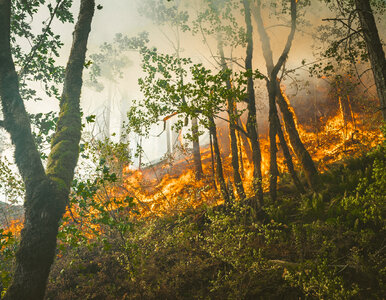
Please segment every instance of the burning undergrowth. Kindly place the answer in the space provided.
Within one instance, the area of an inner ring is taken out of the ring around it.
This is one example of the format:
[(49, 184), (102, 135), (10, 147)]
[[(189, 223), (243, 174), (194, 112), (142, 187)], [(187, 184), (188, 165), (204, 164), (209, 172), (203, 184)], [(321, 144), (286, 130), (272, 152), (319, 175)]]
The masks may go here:
[[(140, 170), (134, 170), (127, 166), (121, 167), (121, 176), (113, 172), (113, 168), (102, 169), (102, 177), (94, 181), (80, 182), (74, 189), (71, 203), (64, 218), (63, 230), (70, 224), (80, 229), (85, 238), (92, 238), (102, 230), (100, 220), (104, 221), (120, 217), (145, 219), (160, 216), (181, 214), (188, 209), (193, 209), (204, 205), (215, 206), (224, 202), (221, 196), (219, 184), (215, 175), (215, 161), (213, 157), (213, 150), (209, 144), (201, 148), (201, 158), (204, 176), (198, 181), (195, 175), (192, 156), (189, 149), (181, 148), (178, 155), (170, 156), (156, 164), (145, 167)], [(354, 157), (372, 148), (381, 142), (382, 136), (374, 119), (373, 113), (362, 109), (360, 103), (352, 101), (349, 95), (345, 97), (338, 97), (333, 101), (328, 102), (330, 113), (321, 105), (321, 115), (314, 119), (314, 126), (310, 125), (309, 116), (303, 116), (296, 122), (301, 139), (321, 172), (325, 171), (330, 165), (349, 157)], [(218, 124), (218, 132), (223, 170), (227, 188), (231, 194), (238, 198), (237, 192), (234, 186), (232, 174), (232, 156), (229, 145), (229, 132), (226, 121)], [(247, 198), (252, 198), (255, 192), (253, 186), (253, 165), (250, 159), (250, 154), (241, 140), (241, 134), (238, 134), (240, 173)], [(260, 131), (260, 143), (262, 159), (263, 190), (268, 192), (270, 151), (268, 134)], [(277, 158), (279, 174), (286, 174), (288, 171), (282, 151), (280, 150)], [(293, 154), (295, 168), (301, 176), (301, 180), (305, 183), (299, 162)]]
[[(189, 155), (177, 160), (166, 159), (157, 164), (135, 171), (125, 168), (121, 182), (112, 188), (108, 190), (108, 198), (115, 198), (131, 196), (138, 205), (138, 209), (142, 217), (170, 214), (178, 214), (189, 208), (194, 208), (204, 204), (212, 206), (223, 202), (215, 179), (213, 167), (214, 163), (210, 146), (205, 146), (201, 151), (204, 176), (202, 180), (196, 180), (192, 160)], [(362, 111), (353, 109), (349, 97), (345, 100), (339, 99), (337, 109), (328, 117), (324, 116), (318, 119), (319, 127), (314, 127), (298, 124), (300, 135), (306, 147), (317, 164), (319, 171), (323, 172), (329, 165), (345, 158), (359, 155), (380, 143), (382, 135), (369, 120), (372, 116)], [(225, 126), (220, 129), (220, 136), (224, 174), (227, 184), (227, 188), (236, 193), (232, 181), (231, 155), (228, 144), (228, 132)], [(245, 148), (241, 146), (240, 158), (241, 174), (247, 197), (253, 197), (252, 175), (253, 168)], [(260, 141), (262, 156), (263, 190), (267, 190), (269, 174), (269, 142), (266, 135), (260, 135)], [(285, 164), (283, 155), (280, 150), (278, 154), (278, 167), (281, 174), (288, 172)], [(300, 170), (299, 163), (295, 160), (296, 170)]]

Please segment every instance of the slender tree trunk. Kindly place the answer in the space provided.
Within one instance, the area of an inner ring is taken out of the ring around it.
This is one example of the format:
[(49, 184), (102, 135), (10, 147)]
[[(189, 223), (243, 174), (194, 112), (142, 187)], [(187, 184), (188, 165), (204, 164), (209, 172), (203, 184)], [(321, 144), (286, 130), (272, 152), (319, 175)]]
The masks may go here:
[(15, 160), (26, 187), (25, 204), (25, 216), (24, 227), (21, 233), (21, 241), (16, 256), (16, 267), (12, 282), (3, 299), (21, 300), (26, 299), (43, 299), (45, 292), (48, 275), (55, 256), (56, 238), (60, 220), (67, 204), (69, 191), (78, 157), (81, 126), (79, 98), (82, 82), (82, 73), (85, 60), (86, 47), (95, 5), (93, 0), (81, 0), (79, 18), (75, 28), (72, 48), (66, 70), (63, 93), (60, 103), (60, 115), (52, 144), (47, 166), (45, 171), (31, 133), (29, 118), (22, 99), (19, 93), (18, 79), (12, 59), (10, 44), (10, 22), (11, 0), (0, 0), (0, 94), (3, 108), (5, 129), (10, 133), (12, 141), (15, 146)]
[[(233, 171), (234, 185), (235, 183), (237, 193), (240, 199), (240, 200), (244, 200), (246, 196), (245, 197), (245, 192), (243, 186), (241, 177), (240, 172), (239, 158), (237, 140), (236, 132), (234, 128), (233, 127), (230, 131), (231, 148), (232, 156), (232, 165)], [(234, 116), (230, 115), (230, 119)], [(233, 123), (234, 121), (229, 120)]]
[(383, 119), (386, 120), (386, 62), (385, 55), (381, 41), (379, 35), (377, 27), (369, 0), (355, 0), (355, 4), (357, 12), (358, 13), (362, 31), (367, 48), (371, 64), (375, 82), (380, 103)]
[(217, 189), (215, 177), (215, 163), (214, 159), (213, 144), (213, 138), (211, 133), (209, 134), (210, 136), (210, 143), (211, 157), (211, 161), (212, 175), (214, 188), (217, 192)]
[(165, 127), (166, 135), (167, 153), (168, 158), (170, 158), (172, 153), (172, 145), (173, 147), (171, 140), (171, 132), (170, 123), (170, 119), (169, 119), (164, 122), (166, 122)]
[(270, 172), (269, 189), (271, 198), (274, 203), (277, 199), (277, 179), (278, 175), (277, 158), (277, 147), (276, 142), (277, 128), (277, 124), (276, 120), (277, 116), (276, 101), (275, 102), (276, 96), (276, 92), (275, 83), (271, 80), (267, 82), (269, 98), (269, 129), (270, 151)]
[[(193, 139), (192, 143), (193, 145), (193, 159), (195, 172), (195, 176), (196, 180), (201, 180), (203, 176), (203, 173), (201, 157), (199, 140), (198, 123), (196, 117), (192, 117), (191, 122), (192, 120), (192, 127), (191, 127)], [(178, 36), (177, 43), (178, 45), (176, 49), (176, 53), (180, 70), (180, 78), (181, 86), (185, 85), (184, 84), (184, 79), (181, 62), (180, 59), (180, 40)], [(184, 94), (182, 97), (182, 101), (185, 105), (186, 103), (186, 99)]]
[[(248, 140), (248, 137), (242, 132), (240, 132), (240, 137), (242, 141), (242, 145), (244, 146), (246, 156), (247, 156), (249, 162), (252, 162), (252, 151), (251, 146)], [(238, 120), (238, 125), (245, 130), (246, 133), (247, 131), (246, 127), (243, 123), (240, 117)]]
[(192, 120), (192, 126), (193, 146), (193, 158), (194, 162), (195, 176), (196, 180), (201, 180), (203, 176), (203, 172), (202, 165), (200, 149), (198, 128), (197, 119), (198, 118), (193, 117)]
[[(241, 201), (245, 199), (245, 193), (240, 174), (239, 158), (238, 153), (237, 139), (235, 130), (235, 126), (237, 123), (237, 119), (235, 111), (235, 105), (234, 101), (232, 97), (228, 97), (227, 101), (229, 121), (230, 143), (231, 149), (231, 153), (232, 157), (231, 159), (233, 171), (233, 177), (236, 188), (237, 193)], [(223, 70), (228, 70), (227, 64), (225, 58), (221, 36), (218, 39), (218, 48), (220, 55), (221, 64)], [(227, 79), (226, 82), (227, 89), (230, 90), (232, 89), (231, 83), (229, 79)]]
[(293, 181), (299, 193), (304, 193), (304, 188), (298, 177), (294, 167), (291, 154), (284, 136), (278, 115), (276, 113), (277, 133), (279, 137), (280, 143), (283, 153), (287, 167), (291, 175)]
[(285, 126), (286, 131), (295, 154), (300, 162), (304, 171), (308, 184), (312, 189), (317, 190), (319, 187), (320, 182), (319, 175), (316, 168), (314, 163), (309, 153), (306, 149), (300, 138), (298, 131), (295, 124), (294, 117), (290, 109), (289, 103), (286, 100), (284, 93), (281, 89), (279, 83), (277, 83), (277, 87), (278, 91), (277, 96), (277, 102), (281, 111), (283, 118)]
[(223, 169), (222, 164), (221, 155), (218, 142), (216, 125), (213, 117), (209, 117), (210, 126), (209, 130), (213, 138), (213, 146), (215, 155), (216, 163), (216, 173), (218, 182), (220, 187), (220, 191), (223, 198), (227, 203), (229, 200), (229, 196), (228, 192), (223, 173)]
[(265, 30), (261, 14), (261, 0), (257, 0), (257, 8), (254, 15), (257, 23), (260, 37), (262, 44), (263, 55), (265, 59), (268, 75), (268, 80), (276, 83), (276, 101), (280, 108), (285, 126), (290, 142), (295, 154), (300, 162), (305, 173), (309, 186), (314, 189), (317, 190), (320, 184), (319, 175), (310, 155), (304, 146), (299, 136), (298, 130), (295, 125), (294, 116), (287, 101), (283, 92), (280, 87), (280, 83), (277, 79), (277, 75), (288, 56), (296, 30), (297, 6), (297, 0), (291, 0), (291, 30), (287, 38), (287, 41), (283, 51), (276, 64), (274, 66), (269, 36)]
[[(256, 209), (263, 205), (262, 175), (261, 166), (261, 152), (257, 126), (256, 107), (255, 95), (252, 74), (249, 75), (247, 85), (247, 98), (246, 100), (248, 105), (247, 130), (250, 139), (252, 151), (252, 159), (254, 167), (253, 178), (253, 183), (255, 194)], [(243, 0), (243, 2), (245, 13), (245, 21), (247, 28), (246, 37), (247, 35), (247, 46), (245, 64), (246, 70), (252, 73), (253, 40), (252, 35), (253, 28), (252, 27), (250, 5), (249, 0)]]
[(242, 143), (241, 134), (240, 132), (236, 132), (237, 139), (238, 151), (239, 160), (240, 172), (241, 176), (244, 177), (244, 165), (243, 158)]

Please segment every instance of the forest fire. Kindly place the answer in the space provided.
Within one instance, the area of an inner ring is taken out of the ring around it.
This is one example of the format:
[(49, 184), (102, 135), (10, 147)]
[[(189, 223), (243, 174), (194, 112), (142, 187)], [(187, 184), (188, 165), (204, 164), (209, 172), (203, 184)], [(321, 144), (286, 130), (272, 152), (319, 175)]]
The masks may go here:
[[(115, 214), (125, 210), (129, 204), (125, 199), (130, 196), (136, 204), (135, 210), (139, 213), (131, 213), (132, 217), (146, 218), (158, 216), (179, 214), (190, 208), (195, 208), (203, 204), (213, 206), (223, 203), (213, 168), (212, 153), (209, 145), (201, 149), (204, 178), (200, 180), (196, 180), (191, 159), (187, 156), (177, 161), (166, 160), (154, 166), (150, 166), (140, 170), (133, 170), (128, 167), (123, 168), (122, 180), (103, 187), (93, 196), (94, 206), (85, 211), (84, 206), (74, 203), (68, 208), (64, 218), (64, 227), (69, 224), (73, 224), (81, 229), (85, 237), (91, 239), (102, 230), (101, 226), (92, 221), (100, 218), (101, 212), (98, 205), (103, 205), (106, 211)], [(367, 117), (366, 113), (351, 112), (350, 118), (345, 117), (341, 105), (336, 114), (319, 120), (320, 125), (319, 129), (313, 131), (305, 129), (302, 125), (298, 125), (298, 130), (303, 141), (317, 165), (319, 170), (323, 172), (327, 166), (348, 156), (354, 156), (370, 149), (380, 143), (382, 136), (378, 129), (374, 128), (364, 121)], [(253, 165), (248, 159), (245, 147), (240, 143), (240, 162), (242, 179), (247, 198), (253, 197), (254, 191), (252, 182), (253, 176)], [(262, 160), (263, 188), (266, 193), (268, 190), (270, 153), (268, 136), (260, 135), (260, 141)], [(237, 195), (232, 179), (231, 153), (222, 152), (223, 169), (227, 184), (227, 188)], [(277, 161), (280, 174), (288, 172), (283, 153), (279, 150)], [(21, 222), (16, 220), (7, 230), (17, 235), (22, 228)], [(222, 138), (223, 148), (227, 148), (227, 137)], [(299, 170), (299, 162), (295, 159), (296, 170)], [(223, 135), (227, 136), (226, 129)]]
[[(113, 191), (119, 191), (120, 194), (132, 196), (138, 204), (142, 216), (169, 214), (179, 213), (190, 207), (194, 208), (204, 203), (208, 205), (215, 205), (223, 202), (218, 191), (219, 187), (215, 186), (210, 147), (205, 147), (201, 152), (204, 172), (205, 176), (203, 180), (196, 181), (192, 165), (188, 157), (179, 161), (171, 162), (149, 167), (141, 171), (133, 171), (126, 167), (123, 178), (122, 188), (117, 187)], [(349, 155), (358, 154), (375, 146), (381, 141), (382, 136), (379, 130), (367, 127), (361, 120), (367, 116), (354, 113), (349, 121), (345, 120), (343, 115), (339, 112), (324, 122), (320, 119), (322, 125), (318, 131), (307, 131), (300, 124), (299, 129), (301, 137), (310, 152), (320, 171), (324, 171), (327, 165), (340, 160)], [(241, 172), (247, 197), (253, 197), (252, 175), (253, 171), (253, 166), (247, 157), (245, 148), (241, 146), (242, 168)], [(268, 188), (269, 159), (269, 141), (266, 136), (260, 138), (262, 157), (263, 185), (265, 192)], [(231, 178), (232, 171), (231, 160), (231, 154), (222, 154), (224, 173), (229, 189), (235, 190)], [(278, 154), (278, 167), (280, 173), (288, 172), (281, 150)], [(167, 174), (158, 179), (153, 175), (159, 173), (161, 169), (166, 169)], [(296, 159), (294, 164), (298, 165)]]
[(386, 293), (383, 277), (386, 267), (385, 236), (386, 154), (386, 67), (383, 24), (386, 2), (365, 0), (280, 1), (264, 0), (167, 0), (116, 1), (112, 6), (93, 0), (22, 1), (0, 0), (0, 299), (112, 299), (382, 299)]

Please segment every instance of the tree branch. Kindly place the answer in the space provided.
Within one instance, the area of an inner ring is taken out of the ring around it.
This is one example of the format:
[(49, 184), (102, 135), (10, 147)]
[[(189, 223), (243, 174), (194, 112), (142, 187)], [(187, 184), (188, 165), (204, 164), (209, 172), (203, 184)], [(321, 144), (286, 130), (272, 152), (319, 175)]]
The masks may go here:
[(21, 77), (25, 74), (26, 69), (27, 69), (29, 64), (32, 60), (36, 52), (39, 47), (43, 42), (51, 26), (53, 20), (56, 14), (58, 9), (63, 1), (64, 0), (59, 0), (61, 1), (58, 1), (50, 17), (49, 21), (47, 25), (43, 31), (43, 33), (39, 38), (38, 42), (33, 46), (29, 54), (26, 59), (26, 61), (21, 69), (18, 74), (20, 78)]
[(278, 73), (288, 56), (296, 30), (297, 9), (297, 0), (291, 0), (291, 30), (289, 35), (288, 36), (287, 41), (282, 53), (273, 69), (271, 74), (270, 75), (271, 80), (276, 78)]
[(66, 69), (63, 91), (60, 103), (60, 112), (56, 131), (52, 140), (51, 149), (47, 164), (47, 174), (53, 179), (60, 182), (62, 187), (69, 190), (73, 177), (75, 168), (78, 158), (81, 133), (81, 127), (80, 98), (82, 83), (82, 74), (84, 66), (88, 39), (91, 28), (91, 22), (94, 14), (95, 0), (82, 0), (78, 20), (73, 35), (73, 42)]
[(265, 59), (267, 71), (269, 75), (271, 72), (274, 66), (273, 61), (273, 57), (272, 50), (270, 44), (270, 40), (266, 30), (263, 23), (261, 12), (261, 0), (257, 0), (257, 9), (252, 11), (255, 13), (253, 14), (256, 22), (257, 24), (259, 34), (262, 45), (263, 55)]
[(228, 122), (226, 123), (230, 123), (230, 126), (244, 134), (245, 136), (249, 138), (249, 134), (241, 127), (236, 123), (232, 123), (227, 119), (223, 118), (218, 115), (217, 115), (215, 116), (214, 117), (214, 118), (218, 118), (219, 119)]
[(21, 175), (25, 184), (26, 190), (38, 185), (46, 178), (43, 166), (31, 132), (30, 120), (19, 92), (19, 81), (11, 54), (10, 33), (11, 26), (10, 22), (11, 12), (11, 0), (0, 0), (0, 95), (2, 106), (3, 116), (4, 114), (3, 126), (10, 133), (12, 142), (15, 146), (15, 160)]

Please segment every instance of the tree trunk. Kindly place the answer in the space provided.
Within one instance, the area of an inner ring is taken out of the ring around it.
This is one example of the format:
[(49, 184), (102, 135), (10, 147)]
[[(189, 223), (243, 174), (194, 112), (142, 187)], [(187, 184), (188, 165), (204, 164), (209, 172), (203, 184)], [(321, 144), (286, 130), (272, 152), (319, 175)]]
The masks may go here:
[[(236, 134), (235, 129), (237, 122), (237, 118), (235, 112), (235, 103), (232, 97), (228, 97), (227, 101), (229, 121), (230, 142), (231, 150), (231, 154), (232, 156), (231, 160), (233, 171), (233, 176), (234, 182), (238, 196), (239, 196), (240, 200), (244, 200), (246, 196), (245, 197), (245, 193), (240, 174), (239, 157), (238, 153), (237, 138)], [(226, 63), (225, 58), (221, 36), (218, 39), (218, 49), (220, 54), (221, 66), (223, 70), (229, 69)], [(229, 79), (227, 79), (226, 82), (227, 89), (230, 90), (232, 89), (231, 83)]]
[(238, 130), (236, 133), (237, 141), (238, 151), (239, 163), (240, 169), (240, 173), (243, 179), (244, 175), (244, 165), (243, 158), (242, 143), (241, 134)]
[(277, 147), (276, 143), (277, 125), (276, 119), (277, 117), (276, 100), (275, 102), (276, 96), (276, 92), (275, 83), (270, 80), (267, 84), (268, 88), (269, 100), (269, 130), (270, 152), (270, 168), (269, 189), (270, 195), (273, 202), (276, 202), (277, 198), (277, 179), (278, 175), (277, 160)]
[[(247, 94), (248, 114), (246, 127), (250, 139), (252, 151), (252, 159), (254, 167), (253, 178), (253, 184), (255, 192), (255, 203), (256, 209), (263, 205), (262, 175), (261, 166), (261, 152), (257, 126), (255, 94), (252, 75), (251, 73), (247, 82)], [(253, 45), (251, 17), (250, 5), (249, 0), (243, 0), (243, 2), (245, 13), (245, 19), (247, 30), (246, 34), (247, 40), (247, 46), (245, 64), (246, 70), (252, 73), (252, 65)]]
[[(248, 140), (248, 138), (244, 133), (239, 131), (241, 140), (242, 140), (242, 145), (244, 146), (245, 152), (246, 155), (249, 162), (252, 162), (252, 151), (251, 146)], [(246, 126), (243, 123), (240, 117), (238, 120), (238, 126), (242, 128), (247, 132)]]
[[(233, 126), (232, 127), (232, 123), (235, 123), (234, 116), (232, 112), (228, 112), (228, 113), (230, 120), (230, 140), (231, 144), (232, 162), (233, 173), (234, 185), (235, 183), (237, 193), (240, 200), (244, 200), (246, 196), (245, 197), (245, 192), (243, 186), (241, 177), (240, 173), (239, 156), (238, 149), (236, 132)], [(233, 105), (232, 101), (228, 101), (228, 106)]]
[(213, 138), (213, 146), (215, 155), (216, 163), (216, 173), (218, 182), (220, 187), (220, 191), (222, 196), (226, 203), (227, 202), (229, 201), (229, 196), (228, 192), (223, 173), (223, 170), (221, 157), (218, 140), (217, 135), (217, 131), (213, 116), (209, 118), (210, 126), (209, 131)]
[(277, 102), (281, 111), (283, 118), (285, 126), (286, 132), (288, 133), (289, 139), (295, 154), (300, 162), (304, 171), (308, 184), (312, 189), (317, 190), (319, 187), (320, 182), (319, 175), (316, 168), (314, 163), (309, 153), (304, 146), (301, 140), (297, 129), (295, 124), (294, 117), (290, 109), (289, 104), (286, 100), (284, 93), (281, 89), (279, 83), (277, 83)]
[(55, 256), (56, 238), (60, 220), (67, 204), (69, 191), (78, 157), (81, 126), (79, 99), (82, 82), (82, 75), (89, 32), (94, 10), (94, 0), (82, 0), (78, 21), (75, 28), (72, 48), (66, 70), (63, 92), (60, 104), (60, 113), (56, 132), (53, 138), (46, 171), (45, 172), (31, 132), (29, 118), (19, 92), (18, 79), (12, 59), (10, 43), (10, 22), (11, 0), (0, 0), (0, 94), (3, 108), (5, 129), (10, 133), (12, 141), (15, 146), (15, 160), (24, 181), (26, 190), (25, 201), (25, 216), (24, 227), (21, 233), (21, 241), (16, 256), (16, 267), (12, 282), (3, 299), (43, 299), (45, 292), (48, 275)]
[[(196, 180), (201, 180), (203, 176), (203, 173), (201, 157), (199, 140), (199, 136), (197, 119), (196, 117), (192, 117), (191, 122), (192, 120), (192, 127), (191, 127), (193, 139), (192, 143), (193, 145), (193, 159), (195, 172), (195, 176)], [(176, 55), (178, 60), (178, 64), (181, 71), (180, 72), (180, 80), (181, 86), (184, 86), (184, 74), (183, 76), (182, 66), (180, 58), (180, 39), (178, 35), (177, 40)], [(182, 96), (182, 101), (185, 106), (187, 104), (186, 99), (184, 93)]]
[(203, 176), (203, 172), (202, 165), (200, 149), (198, 128), (197, 119), (198, 118), (193, 117), (192, 120), (192, 126), (193, 146), (193, 159), (194, 163), (195, 175), (196, 180), (201, 180)]
[(215, 177), (215, 163), (214, 159), (213, 142), (213, 138), (211, 132), (210, 135), (210, 142), (211, 158), (211, 167), (212, 171), (213, 185), (214, 188), (217, 192), (217, 189)]
[(298, 130), (295, 125), (294, 117), (290, 109), (289, 103), (286, 101), (285, 96), (280, 87), (280, 81), (277, 80), (277, 75), (288, 56), (296, 30), (297, 6), (297, 0), (291, 0), (291, 31), (287, 38), (287, 41), (283, 51), (276, 64), (274, 66), (272, 52), (269, 37), (264, 27), (264, 26), (261, 14), (261, 1), (257, 0), (257, 8), (254, 15), (257, 23), (260, 37), (262, 44), (263, 55), (265, 59), (269, 81), (275, 82), (276, 86), (276, 101), (280, 108), (283, 118), (286, 130), (288, 134), (290, 142), (295, 154), (299, 160), (305, 173), (309, 186), (315, 190), (318, 190), (320, 184), (319, 175), (310, 155), (304, 146), (299, 136)]
[(292, 157), (290, 153), (289, 149), (282, 130), (280, 121), (276, 112), (277, 133), (279, 137), (280, 143), (283, 153), (287, 167), (290, 173), (294, 183), (299, 193), (304, 193), (304, 188), (298, 177), (293, 165)]
[(386, 62), (385, 55), (376, 24), (369, 0), (355, 0), (356, 9), (358, 13), (362, 31), (367, 48), (371, 64), (375, 82), (380, 102), (383, 119), (386, 120)]

